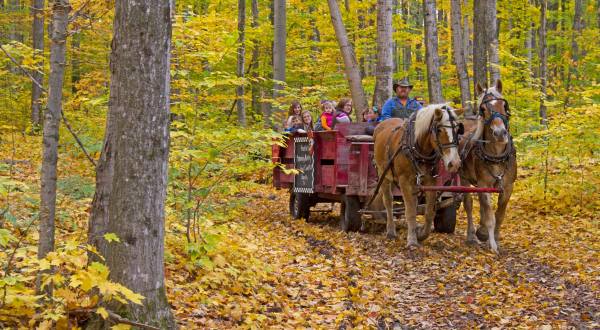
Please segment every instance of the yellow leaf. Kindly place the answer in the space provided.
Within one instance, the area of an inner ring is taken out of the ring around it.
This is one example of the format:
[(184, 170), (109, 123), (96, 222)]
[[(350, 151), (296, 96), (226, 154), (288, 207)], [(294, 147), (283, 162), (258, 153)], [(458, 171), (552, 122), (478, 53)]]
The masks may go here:
[(121, 323), (116, 325), (115, 325), (111, 327), (111, 330), (128, 330), (132, 328), (130, 327), (132, 326)]
[(109, 315), (107, 310), (103, 307), (99, 307), (96, 311), (97, 314), (101, 315), (103, 319), (107, 319)]

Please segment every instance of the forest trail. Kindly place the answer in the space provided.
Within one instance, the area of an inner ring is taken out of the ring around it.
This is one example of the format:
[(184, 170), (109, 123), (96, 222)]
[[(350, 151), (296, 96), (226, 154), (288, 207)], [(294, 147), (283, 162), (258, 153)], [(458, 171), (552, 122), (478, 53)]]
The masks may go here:
[[(468, 246), (464, 243), (465, 217), (461, 208), (456, 235), (433, 233), (416, 255), (409, 255), (405, 247), (405, 230), (400, 229), (397, 241), (386, 241), (380, 231), (370, 234), (341, 232), (337, 225), (337, 216), (333, 214), (320, 215), (311, 223), (291, 219), (287, 211), (288, 193), (262, 186), (253, 191), (239, 193), (240, 198), (249, 198), (228, 231), (227, 237), (211, 256), (215, 263), (212, 273), (196, 274), (198, 282), (191, 286), (168, 274), (172, 302), (182, 323), (191, 327), (234, 327), (331, 328), (365, 327), (382, 329), (427, 328), (503, 327), (574, 326), (578, 328), (597, 328), (600, 324), (600, 311), (597, 227), (586, 217), (547, 216), (534, 212), (517, 195), (512, 202), (502, 235), (500, 256), (495, 256), (482, 246)], [(568, 222), (572, 224), (567, 231), (562, 226)]]

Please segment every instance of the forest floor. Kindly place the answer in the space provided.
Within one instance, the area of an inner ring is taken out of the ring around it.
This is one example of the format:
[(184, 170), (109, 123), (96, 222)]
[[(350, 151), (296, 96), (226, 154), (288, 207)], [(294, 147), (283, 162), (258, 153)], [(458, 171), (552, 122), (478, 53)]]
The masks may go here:
[(309, 224), (302, 220), (292, 220), (287, 209), (288, 193), (265, 186), (258, 186), (237, 195), (248, 200), (246, 205), (233, 215), (225, 237), (210, 257), (215, 261), (211, 272), (187, 273), (184, 277), (175, 263), (169, 266), (170, 299), (182, 324), (186, 327), (228, 328), (232, 327), (319, 328), (346, 328), (357, 327), (387, 329), (422, 328), (489, 328), (540, 327), (544, 329), (557, 328), (600, 328), (600, 248), (598, 223), (589, 212), (571, 216), (546, 214), (533, 208), (517, 193), (511, 203), (500, 243), (500, 253), (497, 257), (484, 246), (468, 246), (465, 242), (465, 213), (460, 209), (456, 233), (452, 235), (433, 233), (415, 255), (405, 248), (405, 229), (399, 229), (399, 240), (385, 240), (382, 228), (371, 233), (344, 233), (339, 230), (337, 214), (317, 215)]
[[(551, 212), (539, 207), (520, 185), (519, 180), (501, 234), (499, 255), (494, 255), (484, 246), (465, 245), (465, 215), (460, 209), (456, 234), (432, 234), (415, 254), (405, 249), (406, 230), (399, 227), (399, 238), (393, 241), (385, 239), (382, 227), (369, 233), (344, 233), (339, 231), (337, 213), (315, 215), (310, 223), (291, 219), (288, 212), (288, 193), (268, 186), (240, 181), (237, 190), (210, 197), (217, 203), (223, 203), (223, 216), (204, 218), (201, 232), (207, 248), (197, 261), (192, 258), (185, 237), (184, 221), (174, 205), (168, 204), (165, 261), (169, 300), (180, 323), (184, 329), (207, 328), (368, 328), (391, 329), (420, 328), (600, 328), (600, 231), (597, 209), (575, 205), (561, 212)], [(73, 239), (85, 243), (89, 208), (94, 191), (93, 168), (70, 146), (59, 165), (57, 220), (57, 246)], [(19, 183), (7, 196), (13, 220), (22, 234), (24, 224), (37, 219), (37, 199), (39, 192), (39, 152), (29, 152), (30, 139), (18, 139), (15, 143), (0, 145), (1, 175)], [(24, 252), (34, 260), (37, 231), (33, 228), (22, 243)], [(237, 201), (237, 207), (227, 206), (233, 200)]]

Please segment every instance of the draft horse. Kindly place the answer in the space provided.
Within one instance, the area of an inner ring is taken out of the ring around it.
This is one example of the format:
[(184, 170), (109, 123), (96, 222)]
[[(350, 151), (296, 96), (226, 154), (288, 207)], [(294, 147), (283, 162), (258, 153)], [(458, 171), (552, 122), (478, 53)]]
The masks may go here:
[(476, 236), (482, 242), (488, 241), (490, 248), (494, 253), (498, 253), (498, 246), (499, 232), (513, 188), (517, 173), (516, 152), (509, 129), (509, 122), (510, 114), (508, 101), (502, 97), (502, 84), (499, 79), (493, 87), (484, 89), (479, 85), (475, 86), (478, 95), (477, 104), (478, 114), (475, 120), (475, 125), (466, 125), (472, 126), (471, 133), (460, 143), (461, 157), (463, 165), (460, 171), (462, 184), (480, 187), (496, 188), (500, 189), (496, 211), (492, 210), (492, 199), (490, 193), (478, 193), (480, 205), (480, 227), (475, 231), (473, 223), (472, 210), (473, 204), (471, 194), (464, 194), (464, 207), (467, 214), (468, 225), (467, 234), (467, 243), (472, 244), (477, 242)]
[(461, 163), (458, 151), (458, 135), (461, 130), (462, 124), (458, 122), (457, 113), (446, 104), (433, 104), (419, 110), (406, 120), (396, 118), (385, 120), (377, 126), (374, 132), (374, 159), (378, 170), (379, 178), (378, 188), (382, 188), (379, 192), (385, 205), (387, 220), (387, 238), (392, 239), (396, 238), (396, 228), (393, 218), (393, 197), (392, 190), (394, 182), (401, 188), (408, 228), (407, 239), (407, 248), (415, 247), (429, 236), (435, 212), (436, 191), (426, 192), (426, 200), (425, 225), (417, 230), (416, 220), (419, 185), (433, 185), (436, 167), (441, 157), (448, 172), (454, 173), (459, 170)]

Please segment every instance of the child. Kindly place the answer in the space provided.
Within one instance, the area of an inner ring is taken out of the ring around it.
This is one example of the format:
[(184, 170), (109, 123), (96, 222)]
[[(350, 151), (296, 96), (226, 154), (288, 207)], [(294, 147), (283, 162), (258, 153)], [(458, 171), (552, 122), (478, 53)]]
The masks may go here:
[(297, 116), (292, 116), (290, 119), (289, 127), (285, 128), (285, 132), (293, 133), (297, 131), (301, 133), (305, 133), (304, 132), (302, 132), (303, 125), (300, 117), (299, 115)]
[(329, 101), (324, 101), (321, 105), (321, 107), (323, 111), (321, 115), (320, 114), (320, 118), (319, 122), (322, 129), (323, 130), (332, 130), (334, 115), (334, 110), (335, 110), (331, 102)]
[(299, 117), (303, 109), (299, 101), (293, 101), (290, 106), (288, 113), (288, 117), (285, 123), (284, 127), (287, 132), (287, 129), (291, 129), (293, 125), (293, 122), (294, 118)]
[(301, 116), (302, 120), (302, 125), (300, 126), (302, 127), (297, 130), (299, 133), (303, 133), (312, 132), (313, 130), (312, 116), (310, 112), (310, 111), (307, 110), (302, 112)]

